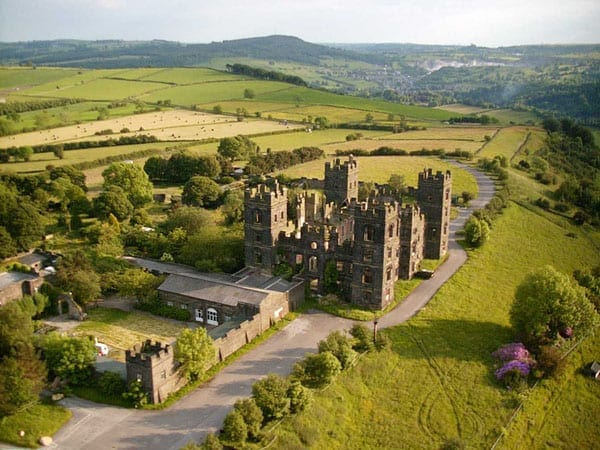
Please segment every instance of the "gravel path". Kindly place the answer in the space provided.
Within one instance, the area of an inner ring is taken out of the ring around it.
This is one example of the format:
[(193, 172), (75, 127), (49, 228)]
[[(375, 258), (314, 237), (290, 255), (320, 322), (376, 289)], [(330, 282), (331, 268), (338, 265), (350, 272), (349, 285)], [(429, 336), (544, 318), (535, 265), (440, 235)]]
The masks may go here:
[[(53, 448), (78, 450), (129, 449), (179, 449), (191, 439), (201, 442), (208, 432), (215, 431), (221, 426), (224, 418), (236, 400), (250, 395), (252, 383), (270, 373), (288, 374), (293, 364), (309, 352), (315, 352), (317, 343), (332, 331), (350, 328), (353, 322), (320, 312), (310, 312), (295, 320), (280, 332), (227, 367), (210, 381), (190, 394), (170, 408), (162, 411), (139, 411), (101, 405), (75, 398), (67, 398), (61, 403), (73, 411), (73, 419), (54, 436)], [(392, 326), (403, 322), (417, 313), (432, 297), (437, 291), (466, 261), (467, 255), (457, 242), (455, 231), (460, 230), (473, 210), (484, 206), (494, 195), (494, 184), (487, 176), (456, 161), (455, 165), (470, 172), (476, 177), (479, 188), (479, 196), (469, 207), (461, 209), (458, 217), (452, 221), (448, 259), (439, 268), (431, 279), (423, 281), (407, 298), (401, 305), (379, 320), (380, 327)]]

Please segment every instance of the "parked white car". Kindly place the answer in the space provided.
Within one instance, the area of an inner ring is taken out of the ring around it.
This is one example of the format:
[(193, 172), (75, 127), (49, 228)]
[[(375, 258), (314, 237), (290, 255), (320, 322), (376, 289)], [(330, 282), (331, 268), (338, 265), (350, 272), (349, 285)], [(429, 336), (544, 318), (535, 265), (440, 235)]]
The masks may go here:
[(109, 353), (109, 348), (106, 344), (99, 342), (96, 337), (95, 340), (95, 346), (99, 356), (107, 356)]

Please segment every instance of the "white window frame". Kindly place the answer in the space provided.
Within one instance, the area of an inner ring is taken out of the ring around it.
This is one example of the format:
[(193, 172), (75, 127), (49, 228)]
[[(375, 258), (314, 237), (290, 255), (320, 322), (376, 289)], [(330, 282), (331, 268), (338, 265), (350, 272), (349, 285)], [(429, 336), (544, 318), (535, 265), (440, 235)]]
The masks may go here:
[(207, 311), (207, 321), (206, 319), (207, 324), (212, 325), (219, 325), (218, 318), (218, 313), (216, 309), (212, 308), (208, 308)]
[(196, 321), (200, 322), (204, 322), (203, 311), (203, 309), (199, 308), (201, 309), (196, 308), (195, 310), (195, 314), (194, 316)]

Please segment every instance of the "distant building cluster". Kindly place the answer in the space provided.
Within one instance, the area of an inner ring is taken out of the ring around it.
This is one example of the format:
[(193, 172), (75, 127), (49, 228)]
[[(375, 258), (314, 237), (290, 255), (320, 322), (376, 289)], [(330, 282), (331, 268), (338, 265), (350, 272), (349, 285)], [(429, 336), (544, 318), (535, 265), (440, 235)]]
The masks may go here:
[(431, 169), (419, 173), (418, 188), (409, 188), (408, 194), (415, 202), (403, 206), (388, 188), (380, 187), (364, 201), (358, 201), (358, 161), (351, 156), (345, 161), (336, 160), (325, 164), (324, 195), (304, 193), (298, 196), (296, 204), (296, 220), (288, 222), (288, 189), (274, 181), (271, 185), (263, 184), (245, 191), (245, 266), (272, 271), (279, 264), (286, 263), (317, 293), (337, 292), (344, 299), (357, 305), (375, 310), (383, 309), (393, 300), (394, 284), (398, 279), (411, 279), (419, 270), (423, 258), (438, 259), (446, 254), (448, 247), (452, 180), (450, 171), (433, 173)]

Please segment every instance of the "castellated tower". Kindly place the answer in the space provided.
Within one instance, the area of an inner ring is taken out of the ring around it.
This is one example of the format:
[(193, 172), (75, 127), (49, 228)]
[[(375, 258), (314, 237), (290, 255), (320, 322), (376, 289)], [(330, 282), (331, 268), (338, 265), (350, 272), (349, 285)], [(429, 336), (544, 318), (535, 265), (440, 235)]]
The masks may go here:
[(353, 199), (358, 199), (358, 167), (357, 162), (351, 155), (349, 159), (342, 164), (339, 158), (336, 159), (333, 167), (330, 162), (325, 162), (325, 175), (324, 190), (327, 202), (333, 202), (339, 206), (345, 202), (348, 203)]
[(399, 230), (399, 204), (394, 201), (379, 201), (370, 198), (368, 202), (354, 204), (354, 236), (351, 289), (351, 302), (375, 310), (380, 310), (386, 307), (393, 299), (395, 282), (398, 278), (398, 255), (400, 243)]
[(278, 263), (277, 258), (276, 245), (280, 232), (287, 228), (287, 188), (280, 186), (276, 180), (272, 188), (264, 184), (246, 190), (244, 198), (245, 248), (245, 265), (270, 270)]
[(419, 269), (424, 256), (424, 228), (425, 218), (418, 205), (408, 205), (400, 210), (400, 247), (399, 270), (399, 278), (410, 280)]
[(126, 350), (126, 362), (127, 384), (136, 381), (141, 382), (142, 389), (147, 395), (151, 403), (160, 403), (164, 401), (171, 392), (175, 392), (186, 384), (187, 379), (179, 370), (179, 364), (174, 358), (174, 353), (173, 348), (169, 345), (164, 345), (159, 342), (152, 343), (150, 340), (146, 340), (142, 345), (135, 345), (133, 350)]
[(448, 249), (449, 225), (450, 219), (451, 197), (452, 180), (450, 170), (445, 173), (438, 171), (435, 175), (430, 168), (419, 174), (418, 184), (418, 188), (411, 192), (416, 198), (426, 221), (425, 226), (425, 258), (434, 259), (438, 259), (445, 255)]

